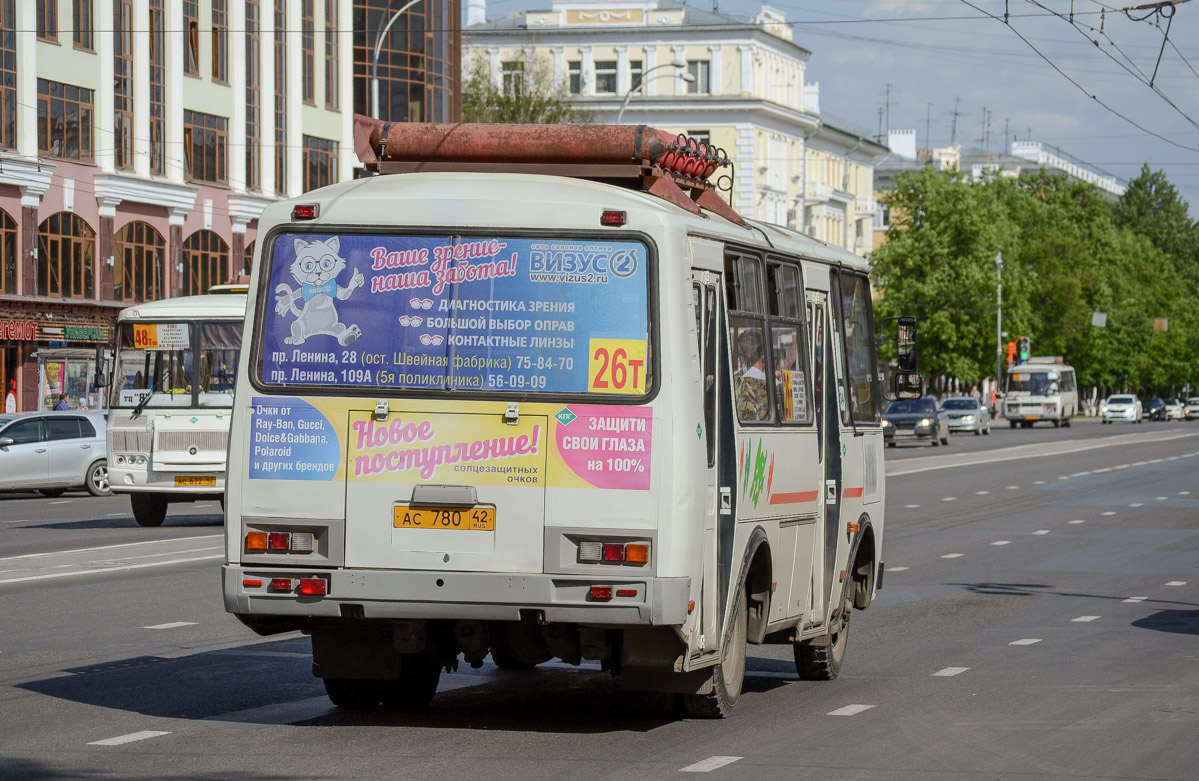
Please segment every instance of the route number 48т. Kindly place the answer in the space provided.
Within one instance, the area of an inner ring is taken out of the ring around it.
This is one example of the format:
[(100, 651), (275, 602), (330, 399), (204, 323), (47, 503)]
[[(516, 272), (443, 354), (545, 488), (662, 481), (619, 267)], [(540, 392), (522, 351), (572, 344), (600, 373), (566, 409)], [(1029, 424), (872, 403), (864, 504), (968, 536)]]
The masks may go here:
[(631, 394), (641, 394), (645, 392), (646, 376), (646, 342), (642, 340), (592, 339), (589, 348), (589, 392)]

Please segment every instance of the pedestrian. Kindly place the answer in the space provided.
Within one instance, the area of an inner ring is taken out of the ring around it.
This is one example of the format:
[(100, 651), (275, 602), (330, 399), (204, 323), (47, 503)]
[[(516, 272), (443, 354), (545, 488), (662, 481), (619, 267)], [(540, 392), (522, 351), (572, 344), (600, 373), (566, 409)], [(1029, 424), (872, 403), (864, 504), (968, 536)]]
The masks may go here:
[(69, 406), (67, 394), (65, 392), (59, 394), (57, 402), (53, 406), (53, 411), (65, 411), (69, 410)]

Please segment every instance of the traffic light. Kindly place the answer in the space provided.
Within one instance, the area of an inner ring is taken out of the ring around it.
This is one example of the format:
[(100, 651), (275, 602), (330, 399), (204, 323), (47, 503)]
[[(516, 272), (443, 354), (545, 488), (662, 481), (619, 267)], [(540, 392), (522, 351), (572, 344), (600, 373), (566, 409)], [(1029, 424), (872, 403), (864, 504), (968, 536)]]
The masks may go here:
[(1014, 364), (1016, 355), (1017, 345), (1015, 341), (1010, 341), (1006, 343), (1006, 352), (1007, 362), (1010, 364)]
[(1018, 358), (1021, 363), (1027, 361), (1030, 356), (1031, 347), (1030, 344), (1030, 338), (1026, 336), (1019, 337), (1018, 346)]

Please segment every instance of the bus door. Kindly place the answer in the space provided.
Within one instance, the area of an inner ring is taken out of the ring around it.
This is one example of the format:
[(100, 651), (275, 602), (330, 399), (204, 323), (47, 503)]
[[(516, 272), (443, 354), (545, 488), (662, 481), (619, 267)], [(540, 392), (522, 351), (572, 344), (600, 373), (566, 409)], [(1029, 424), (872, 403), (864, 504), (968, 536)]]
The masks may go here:
[[(726, 547), (732, 544), (733, 517), (732, 495), (728, 487), (736, 475), (727, 475), (721, 481), (719, 453), (723, 447), (730, 448), (732, 442), (722, 443), (718, 397), (723, 384), (718, 367), (725, 365), (721, 355), (721, 317), (720, 304), (721, 274), (697, 269), (692, 272), (692, 294), (695, 313), (703, 411), (702, 430), (706, 453), (706, 469), (704, 479), (704, 513), (703, 562), (700, 604), (699, 631), (705, 638), (705, 648), (717, 649), (721, 615), (717, 571), (718, 528), (725, 529), (729, 539), (721, 541)], [(721, 582), (727, 585), (727, 572)]]
[(808, 291), (808, 300), (812, 345), (815, 413), (818, 429), (819, 451), (819, 472), (822, 478), (816, 533), (823, 555), (814, 557), (811, 608), (814, 615), (824, 616), (825, 599), (831, 592), (839, 523), (839, 506), (841, 475), (840, 421), (837, 393), (838, 386), (834, 355), (834, 336), (830, 327), (828, 293), (821, 291)]

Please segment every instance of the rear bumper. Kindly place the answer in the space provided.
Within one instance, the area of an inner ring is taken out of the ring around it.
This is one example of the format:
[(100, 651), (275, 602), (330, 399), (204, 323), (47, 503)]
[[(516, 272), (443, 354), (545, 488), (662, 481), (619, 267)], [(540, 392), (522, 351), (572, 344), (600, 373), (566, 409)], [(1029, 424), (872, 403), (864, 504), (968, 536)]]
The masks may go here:
[[(460, 572), (276, 568), (226, 564), (221, 568), (226, 611), (247, 619), (284, 619), (303, 626), (306, 622), (323, 623), (343, 618), (343, 605), (355, 619), (437, 619), (520, 620), (522, 610), (541, 611), (545, 621), (605, 625), (681, 626), (687, 618), (690, 595), (690, 578), (626, 577), (622, 578), (534, 574), (504, 574)], [(272, 578), (328, 576), (328, 594), (320, 597), (303, 597), (293, 593), (273, 593), (267, 590)], [(589, 591), (591, 585), (609, 585), (616, 589), (635, 589), (636, 595), (601, 601), (590, 600)], [(244, 580), (262, 581), (261, 587), (245, 586)]]

